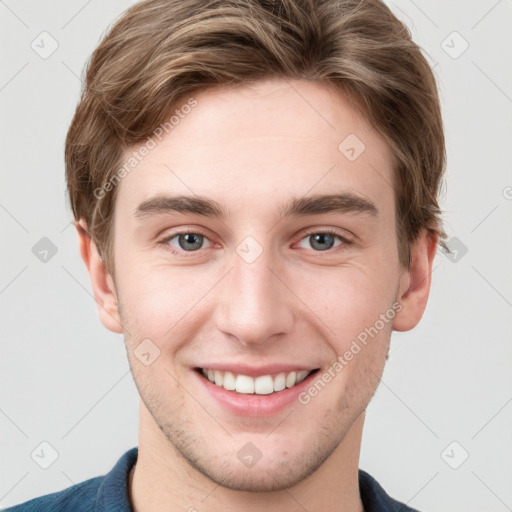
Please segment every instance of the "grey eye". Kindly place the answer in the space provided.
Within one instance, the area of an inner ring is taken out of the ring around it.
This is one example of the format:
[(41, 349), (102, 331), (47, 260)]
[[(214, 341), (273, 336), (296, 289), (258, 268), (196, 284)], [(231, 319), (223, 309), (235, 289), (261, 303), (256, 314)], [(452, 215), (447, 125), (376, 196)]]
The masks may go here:
[[(303, 244), (306, 240), (311, 247), (304, 247), (302, 244), (301, 247), (306, 248), (312, 248), (316, 251), (325, 251), (330, 249), (336, 246), (341, 244), (342, 241), (340, 236), (334, 234), (322, 232), (318, 232), (309, 235), (303, 238), (300, 243)], [(339, 241), (336, 244), (336, 239)]]
[(311, 246), (318, 250), (327, 250), (333, 247), (334, 243), (334, 236), (329, 234), (319, 233), (317, 234), (310, 235)]
[(184, 234), (179, 234), (173, 237), (170, 241), (171, 245), (175, 245), (171, 242), (175, 239), (178, 239), (179, 248), (185, 251), (194, 251), (200, 249), (203, 244), (205, 236), (194, 233), (186, 233)]

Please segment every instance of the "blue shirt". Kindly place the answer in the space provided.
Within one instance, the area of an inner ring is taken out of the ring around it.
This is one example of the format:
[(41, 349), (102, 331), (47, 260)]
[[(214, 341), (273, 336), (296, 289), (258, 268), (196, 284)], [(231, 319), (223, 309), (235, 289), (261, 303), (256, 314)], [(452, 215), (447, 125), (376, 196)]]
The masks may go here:
[[(134, 447), (123, 454), (109, 473), (104, 476), (96, 477), (77, 484), (61, 491), (36, 498), (4, 510), (7, 512), (133, 512), (128, 498), (128, 476), (131, 469), (137, 460), (138, 448)], [(363, 470), (359, 470), (359, 483), (361, 498), (365, 512), (419, 512), (390, 498), (376, 480)]]

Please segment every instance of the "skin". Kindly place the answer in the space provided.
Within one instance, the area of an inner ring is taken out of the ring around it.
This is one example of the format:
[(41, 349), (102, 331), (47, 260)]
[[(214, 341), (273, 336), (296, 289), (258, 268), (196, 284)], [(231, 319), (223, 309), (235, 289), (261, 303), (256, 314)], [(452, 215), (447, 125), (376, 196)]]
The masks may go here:
[[(124, 334), (131, 370), (141, 397), (138, 462), (130, 477), (130, 497), (135, 511), (172, 510), (286, 510), (362, 511), (357, 474), (365, 410), (378, 385), (386, 359), (392, 330), (410, 330), (419, 322), (426, 305), (437, 238), (423, 230), (412, 248), (413, 261), (409, 270), (399, 264), (396, 233), (391, 150), (379, 133), (351, 108), (342, 94), (315, 83), (306, 81), (264, 80), (247, 87), (209, 89), (195, 96), (199, 104), (119, 184), (114, 225), (115, 276), (108, 275), (83, 220), (77, 225), (82, 257), (89, 272), (102, 323), (108, 330)], [(326, 371), (339, 355), (346, 353), (355, 338), (398, 302), (402, 309), (307, 406), (296, 402), (279, 413), (265, 417), (243, 417), (227, 411), (204, 390), (192, 368), (205, 362), (222, 361), (262, 365), (278, 362), (310, 366)], [(277, 210), (295, 196), (350, 192), (373, 201), (379, 215), (353, 212), (282, 218)], [(225, 219), (171, 212), (138, 220), (133, 212), (141, 202), (159, 193), (197, 195), (214, 199), (230, 211)], [(166, 245), (158, 242), (177, 233), (193, 233), (199, 230), (207, 235), (200, 250), (185, 252), (176, 237)], [(314, 248), (310, 235), (329, 228), (350, 241), (323, 251)], [(337, 148), (348, 134), (356, 134), (367, 148), (355, 161), (349, 161)], [(143, 339), (149, 339), (160, 349), (160, 356), (147, 367), (133, 353)], [(249, 235), (262, 247), (262, 254), (249, 265), (235, 249)], [(262, 452), (262, 459), (249, 469), (235, 455), (249, 441)]]

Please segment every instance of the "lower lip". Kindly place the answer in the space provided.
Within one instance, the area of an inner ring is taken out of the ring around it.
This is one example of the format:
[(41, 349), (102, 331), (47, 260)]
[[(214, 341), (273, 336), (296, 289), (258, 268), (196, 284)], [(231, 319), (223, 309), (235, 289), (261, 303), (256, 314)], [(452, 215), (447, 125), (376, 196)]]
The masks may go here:
[(310, 385), (310, 380), (313, 379), (317, 372), (311, 373), (300, 383), (290, 388), (287, 388), (281, 391), (266, 395), (250, 394), (243, 394), (233, 391), (229, 391), (211, 382), (196, 371), (194, 371), (201, 384), (211, 396), (224, 408), (231, 413), (238, 415), (253, 417), (260, 417), (271, 416), (280, 412), (298, 400), (298, 395)]

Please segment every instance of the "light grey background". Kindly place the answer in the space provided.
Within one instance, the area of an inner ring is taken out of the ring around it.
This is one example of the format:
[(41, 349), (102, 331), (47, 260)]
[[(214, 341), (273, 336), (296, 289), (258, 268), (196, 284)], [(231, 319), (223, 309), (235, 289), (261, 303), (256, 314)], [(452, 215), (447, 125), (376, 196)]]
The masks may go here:
[[(367, 415), (360, 466), (377, 478), (389, 494), (423, 511), (512, 511), (512, 374), (511, 370), (512, 244), (510, 225), (512, 206), (511, 144), (512, 136), (512, 0), (453, 1), (399, 0), (387, 3), (409, 27), (416, 41), (424, 48), (437, 75), (443, 106), (448, 152), (448, 174), (442, 204), (450, 237), (456, 237), (468, 252), (458, 250), (455, 262), (439, 251), (436, 259), (430, 302), (421, 324), (411, 333), (394, 333), (389, 361), (379, 389)], [(138, 396), (129, 371), (122, 336), (108, 332), (99, 322), (86, 269), (81, 261), (65, 189), (63, 157), (64, 138), (77, 102), (83, 65), (109, 25), (132, 1), (64, 1), (48, 2), (0, 0), (2, 61), (0, 66), (1, 136), (1, 171), (0, 208), (2, 250), (0, 286), (1, 329), (0, 406), (0, 506), (5, 507), (109, 471), (122, 452), (137, 444)], [(42, 469), (30, 455), (45, 440), (59, 455), (49, 469)], [(31, 250), (45, 236), (57, 247), (57, 253), (43, 264)], [(34, 40), (39, 52), (51, 50), (51, 38), (39, 35), (46, 30), (59, 44), (55, 52), (44, 59), (30, 47)], [(470, 47), (459, 56), (466, 40)], [(469, 458), (455, 470), (464, 457), (467, 451)]]

